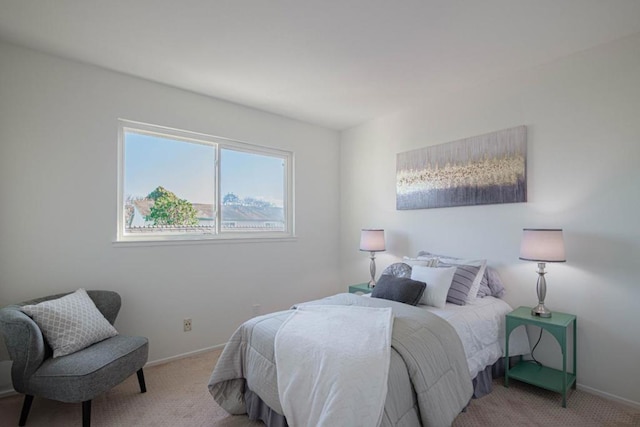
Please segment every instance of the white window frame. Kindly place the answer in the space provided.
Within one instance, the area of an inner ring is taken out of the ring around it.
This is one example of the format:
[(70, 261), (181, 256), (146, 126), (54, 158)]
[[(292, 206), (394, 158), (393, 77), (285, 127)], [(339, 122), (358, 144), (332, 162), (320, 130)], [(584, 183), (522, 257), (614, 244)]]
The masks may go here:
[[(267, 147), (221, 137), (128, 120), (124, 119), (118, 119), (117, 204), (117, 229), (115, 243), (146, 242), (168, 243), (175, 242), (182, 243), (186, 242), (245, 241), (258, 241), (284, 239), (290, 239), (295, 237), (294, 223), (294, 152)], [(124, 212), (125, 136), (128, 131), (193, 143), (209, 145), (215, 148), (215, 168), (216, 184), (214, 199), (215, 233), (186, 233), (182, 234), (175, 232), (169, 233), (126, 233)], [(227, 149), (255, 154), (281, 158), (285, 163), (283, 185), (285, 190), (283, 204), (285, 224), (285, 231), (249, 231), (237, 232), (222, 230), (221, 188), (220, 171), (221, 149)]]

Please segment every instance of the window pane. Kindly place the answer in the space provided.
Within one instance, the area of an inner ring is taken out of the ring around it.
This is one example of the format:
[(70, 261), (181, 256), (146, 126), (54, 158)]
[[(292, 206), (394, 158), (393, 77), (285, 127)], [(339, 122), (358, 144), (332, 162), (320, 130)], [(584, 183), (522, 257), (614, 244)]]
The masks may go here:
[(216, 147), (205, 143), (188, 142), (162, 135), (155, 135), (126, 131), (124, 135), (124, 228), (125, 234), (135, 235), (146, 234), (184, 234), (215, 233), (215, 163)]
[(221, 198), (221, 232), (286, 231), (285, 221), (286, 195), (285, 181), (286, 159), (282, 157), (245, 152), (226, 148), (221, 149), (220, 174)]

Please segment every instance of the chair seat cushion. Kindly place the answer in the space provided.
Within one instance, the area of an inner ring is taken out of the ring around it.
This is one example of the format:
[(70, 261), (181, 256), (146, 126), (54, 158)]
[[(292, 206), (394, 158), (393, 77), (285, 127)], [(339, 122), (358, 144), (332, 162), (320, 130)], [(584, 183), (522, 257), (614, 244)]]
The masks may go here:
[(148, 356), (148, 340), (144, 337), (135, 337), (118, 335), (97, 343), (77, 352), (62, 357), (46, 359), (29, 380), (28, 387), (25, 393), (65, 402), (79, 402), (90, 400), (115, 386), (144, 366)]

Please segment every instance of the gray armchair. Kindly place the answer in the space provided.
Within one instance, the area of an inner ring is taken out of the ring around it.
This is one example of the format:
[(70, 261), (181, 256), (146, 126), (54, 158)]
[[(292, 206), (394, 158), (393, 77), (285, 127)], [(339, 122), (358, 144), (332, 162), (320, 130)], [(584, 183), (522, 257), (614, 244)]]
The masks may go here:
[[(25, 425), (34, 396), (65, 402), (82, 402), (82, 413), (83, 427), (90, 427), (91, 400), (120, 383), (136, 371), (141, 392), (146, 392), (143, 369), (148, 357), (148, 338), (118, 335), (92, 345), (84, 349), (62, 357), (52, 358), (52, 351), (36, 323), (19, 309), (22, 305), (37, 304), (44, 301), (59, 298), (67, 294), (58, 294), (5, 307), (0, 310), (0, 325), (12, 363), (12, 379), (14, 390), (26, 394), (18, 426)], [(110, 323), (114, 323), (121, 306), (121, 298), (116, 292), (108, 291), (91, 290), (87, 292), (99, 310)]]

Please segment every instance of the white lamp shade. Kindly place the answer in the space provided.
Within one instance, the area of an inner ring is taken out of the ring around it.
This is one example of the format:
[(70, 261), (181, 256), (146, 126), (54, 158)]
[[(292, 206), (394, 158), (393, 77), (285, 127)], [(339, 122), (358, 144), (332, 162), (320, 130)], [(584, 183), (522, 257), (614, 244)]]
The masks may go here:
[(565, 249), (562, 229), (523, 229), (520, 252), (520, 259), (524, 260), (540, 262), (566, 262)]
[(368, 251), (373, 252), (386, 251), (385, 247), (384, 230), (380, 229), (362, 229), (361, 233), (360, 248), (361, 251)]

